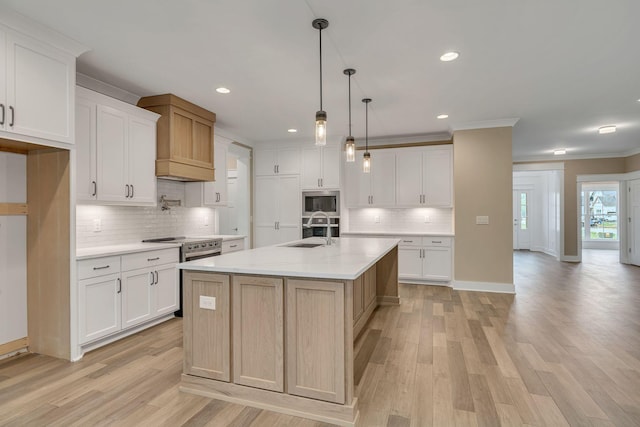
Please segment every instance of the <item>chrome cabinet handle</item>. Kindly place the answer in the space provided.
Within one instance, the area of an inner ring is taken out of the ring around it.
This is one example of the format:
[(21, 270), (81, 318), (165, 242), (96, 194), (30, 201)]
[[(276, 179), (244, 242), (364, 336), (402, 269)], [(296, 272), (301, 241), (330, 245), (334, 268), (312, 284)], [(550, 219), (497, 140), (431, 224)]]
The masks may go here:
[(93, 191), (92, 196), (96, 196), (97, 194), (97, 185), (96, 181), (92, 181)]
[(274, 165), (273, 168), (274, 174), (277, 173), (276, 170), (276, 165)]
[(155, 274), (155, 284), (158, 284), (159, 279), (158, 275), (158, 271), (156, 269)]
[(159, 257), (156, 257), (152, 258), (148, 258), (147, 260), (148, 262), (155, 261), (159, 260), (161, 258)]
[(153, 286), (155, 282), (155, 277), (153, 271), (151, 271), (149, 272), (150, 282), (150, 286)]
[(120, 278), (115, 279), (117, 280), (118, 286), (117, 292), (118, 294), (122, 292), (122, 283)]
[(94, 272), (95, 270), (99, 270), (106, 269), (110, 267), (110, 265), (106, 265), (106, 266), (97, 267), (93, 267)]
[(4, 125), (5, 119), (5, 108), (4, 104), (0, 104), (0, 107), (2, 111), (1, 116), (0, 125)]
[(276, 166), (277, 172), (278, 174), (279, 172), (279, 165)]
[(433, 241), (432, 239), (431, 243), (438, 243), (438, 244), (443, 242), (441, 241)]
[(234, 248), (238, 246), (239, 245), (230, 245), (230, 248)]
[(126, 189), (126, 196), (124, 197), (129, 198), (130, 196), (130, 189), (128, 184), (125, 185)]
[(13, 106), (9, 106), (9, 108), (11, 112), (11, 122), (9, 124), (10, 127), (12, 127), (14, 126), (15, 118), (15, 110)]
[(131, 185), (131, 196), (129, 197), (133, 198), (134, 196), (134, 185)]
[(403, 240), (404, 243), (413, 243), (413, 240)]

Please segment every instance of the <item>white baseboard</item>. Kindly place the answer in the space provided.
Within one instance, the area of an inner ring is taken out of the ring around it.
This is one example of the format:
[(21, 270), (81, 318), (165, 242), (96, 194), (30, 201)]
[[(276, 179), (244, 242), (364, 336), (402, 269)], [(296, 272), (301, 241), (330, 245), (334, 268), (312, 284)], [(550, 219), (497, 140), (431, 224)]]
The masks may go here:
[(504, 283), (481, 282), (461, 281), (453, 281), (453, 289), (457, 290), (474, 291), (486, 292), (515, 294), (515, 288), (514, 284)]
[(581, 256), (571, 256), (563, 255), (560, 259), (561, 261), (566, 262), (577, 262), (575, 263), (581, 262)]

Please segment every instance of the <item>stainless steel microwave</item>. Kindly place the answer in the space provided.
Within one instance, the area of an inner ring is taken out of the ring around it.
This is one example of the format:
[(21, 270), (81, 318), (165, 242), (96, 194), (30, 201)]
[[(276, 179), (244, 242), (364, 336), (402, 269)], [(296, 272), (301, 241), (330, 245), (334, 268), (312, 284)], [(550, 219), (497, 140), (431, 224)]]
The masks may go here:
[(326, 212), (330, 216), (340, 216), (340, 202), (339, 191), (306, 191), (302, 193), (302, 216), (310, 216), (313, 212), (320, 211)]

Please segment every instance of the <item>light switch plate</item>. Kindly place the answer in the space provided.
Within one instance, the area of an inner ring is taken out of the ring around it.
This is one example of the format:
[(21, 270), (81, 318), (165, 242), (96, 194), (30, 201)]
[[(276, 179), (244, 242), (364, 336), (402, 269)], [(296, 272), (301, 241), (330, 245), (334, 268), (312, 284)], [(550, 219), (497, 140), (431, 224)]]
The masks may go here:
[(476, 224), (479, 225), (488, 225), (489, 223), (489, 217), (487, 216), (476, 216)]
[(216, 298), (214, 297), (200, 295), (199, 300), (199, 305), (201, 309), (214, 310), (216, 310)]
[(96, 232), (100, 232), (102, 228), (101, 227), (101, 219), (99, 218), (97, 218), (93, 220), (93, 231)]
[(424, 222), (427, 223), (431, 223), (431, 217), (429, 215), (425, 215), (424, 218)]
[(374, 223), (380, 223), (380, 216), (376, 215), (375, 217), (374, 215)]

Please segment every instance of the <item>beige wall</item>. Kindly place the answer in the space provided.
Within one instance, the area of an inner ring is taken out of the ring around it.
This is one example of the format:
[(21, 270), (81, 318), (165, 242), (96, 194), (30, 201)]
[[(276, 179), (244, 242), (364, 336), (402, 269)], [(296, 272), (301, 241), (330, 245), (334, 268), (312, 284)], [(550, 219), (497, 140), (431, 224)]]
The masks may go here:
[(627, 172), (640, 171), (640, 154), (636, 154), (636, 155), (625, 158), (625, 172)]
[[(513, 284), (512, 194), (512, 127), (458, 131), (453, 134), (455, 206), (455, 259), (454, 280), (464, 281)], [(476, 216), (489, 216), (489, 225), (476, 225)]]

